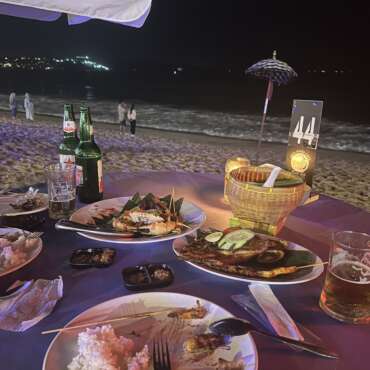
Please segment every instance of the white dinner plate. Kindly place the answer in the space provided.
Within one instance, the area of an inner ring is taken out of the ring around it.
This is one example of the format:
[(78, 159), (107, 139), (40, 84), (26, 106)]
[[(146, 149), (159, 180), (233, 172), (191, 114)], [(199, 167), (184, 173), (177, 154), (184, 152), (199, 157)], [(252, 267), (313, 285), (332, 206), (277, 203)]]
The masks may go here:
[[(206, 219), (204, 211), (192, 203), (184, 200), (181, 208), (180, 213), (184, 222), (189, 225), (189, 228), (185, 228), (181, 233), (177, 234), (174, 233), (161, 236), (124, 237), (119, 236), (99, 235), (98, 231), (94, 233), (82, 232), (77, 233), (87, 238), (103, 242), (123, 244), (137, 244), (150, 243), (171, 240), (193, 233), (203, 225)], [(120, 197), (100, 201), (83, 207), (74, 212), (69, 220), (82, 224), (87, 224), (92, 221), (92, 216), (95, 214), (97, 209), (113, 208), (119, 210), (124, 206), (131, 197)]]
[(25, 194), (14, 194), (2, 196), (0, 196), (0, 215), (5, 216), (14, 216), (27, 215), (36, 213), (44, 211), (48, 209), (48, 194), (42, 193), (38, 193), (37, 195), (41, 197), (42, 203), (40, 206), (34, 209), (27, 211), (23, 211), (15, 209), (10, 206), (10, 202), (11, 203), (15, 202), (16, 198), (20, 196), (22, 196)]
[[(224, 272), (215, 270), (205, 266), (185, 260), (185, 262), (196, 268), (211, 274), (228, 279), (246, 282), (247, 283), (258, 283), (272, 285), (287, 285), (304, 283), (317, 278), (322, 274), (323, 270), (322, 260), (312, 252), (302, 246), (288, 241), (288, 249), (295, 250), (303, 250), (308, 251), (314, 255), (315, 259), (314, 264), (319, 264), (319, 265), (311, 268), (303, 269), (300, 270), (292, 274), (282, 275), (270, 279), (249, 277), (231, 274)], [(185, 238), (177, 239), (173, 244), (173, 250), (177, 257), (181, 255), (180, 251), (182, 247), (186, 246), (187, 242)]]
[[(0, 277), (4, 276), (20, 269), (26, 265), (30, 263), (41, 253), (43, 245), (41, 238), (38, 238), (38, 243), (35, 248), (34, 248), (27, 252), (27, 260), (22, 263), (14, 266), (4, 271), (0, 268)], [(28, 231), (24, 231), (20, 229), (14, 228), (0, 228), (0, 235), (6, 234), (8, 233), (23, 232), (26, 234), (30, 233)]]
[[(168, 340), (170, 349), (172, 370), (189, 369), (214, 369), (214, 362), (221, 358), (229, 361), (238, 358), (243, 359), (245, 366), (244, 370), (257, 370), (258, 364), (258, 357), (254, 341), (249, 334), (232, 338), (230, 348), (218, 348), (214, 354), (196, 363), (192, 363), (190, 367), (184, 364), (183, 342), (192, 335), (204, 333), (209, 324), (215, 321), (232, 316), (230, 312), (211, 302), (203, 299), (188, 295), (166, 292), (151, 292), (125, 296), (102, 303), (87, 310), (68, 323), (67, 326), (75, 325), (118, 317), (122, 315), (147, 312), (160, 311), (166, 309), (190, 308), (195, 306), (197, 299), (207, 309), (208, 313), (203, 319), (186, 321), (179, 331), (176, 325), (183, 325), (182, 321), (167, 317), (167, 313), (146, 318), (131, 320), (123, 320), (112, 324), (116, 334), (128, 337), (135, 342), (135, 351), (139, 351), (146, 343), (151, 349), (152, 339), (162, 332), (162, 336)], [(56, 370), (67, 369), (68, 365), (77, 354), (78, 348), (77, 343), (78, 333), (84, 329), (74, 329), (57, 335), (51, 343), (44, 358), (43, 370)], [(213, 366), (207, 366), (213, 362)]]

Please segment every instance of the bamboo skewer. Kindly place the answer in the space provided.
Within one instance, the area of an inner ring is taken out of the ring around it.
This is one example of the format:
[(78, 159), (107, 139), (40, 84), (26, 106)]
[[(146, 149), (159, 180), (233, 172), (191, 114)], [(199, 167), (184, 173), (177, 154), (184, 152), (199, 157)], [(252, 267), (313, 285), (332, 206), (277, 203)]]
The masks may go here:
[(328, 260), (327, 262), (324, 262), (312, 264), (301, 266), (296, 267), (297, 269), (301, 269), (305, 268), (312, 267), (322, 266), (328, 264)]
[[(291, 267), (295, 267), (296, 270), (303, 269), (303, 268), (316, 267), (325, 265), (329, 263), (327, 260), (326, 262), (324, 262), (312, 264), (300, 266), (287, 266), (288, 268)], [(185, 258), (185, 257), (181, 255), (177, 255), (177, 258), (181, 260), (190, 262), (194, 263), (198, 263), (200, 262), (195, 262), (188, 258)]]
[(186, 228), (191, 229), (192, 227), (183, 223), (178, 223), (178, 225), (179, 225)]
[[(175, 191), (173, 187), (172, 189), (172, 193), (171, 197), (172, 201), (173, 214), (176, 216), (175, 202), (174, 198), (175, 196)], [(171, 212), (171, 209), (170, 210)]]
[(136, 314), (124, 316), (117, 318), (100, 321), (87, 323), (74, 326), (53, 329), (41, 332), (41, 334), (49, 334), (58, 332), (62, 332), (71, 330), (83, 328), (91, 326), (101, 325), (120, 321), (129, 319), (142, 318), (154, 316), (168, 312), (171, 312), (177, 310), (177, 308), (173, 309), (174, 308), (170, 309), (169, 309), (158, 311), (149, 312)]

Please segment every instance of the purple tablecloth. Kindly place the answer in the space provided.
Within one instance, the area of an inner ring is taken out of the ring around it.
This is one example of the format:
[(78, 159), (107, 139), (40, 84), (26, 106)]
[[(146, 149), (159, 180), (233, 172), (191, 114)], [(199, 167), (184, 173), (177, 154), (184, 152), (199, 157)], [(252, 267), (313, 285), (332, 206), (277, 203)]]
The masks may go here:
[[(230, 295), (243, 293), (247, 289), (247, 284), (217, 277), (198, 270), (183, 262), (177, 260), (171, 249), (171, 242), (142, 245), (123, 246), (104, 244), (118, 249), (114, 265), (107, 269), (72, 270), (67, 262), (73, 250), (82, 247), (93, 247), (103, 245), (73, 233), (56, 231), (50, 220), (40, 228), (44, 233), (44, 249), (37, 259), (19, 271), (0, 278), (0, 294), (17, 279), (52, 278), (62, 275), (64, 282), (64, 296), (51, 315), (24, 333), (15, 333), (0, 331), (0, 369), (41, 370), (44, 356), (54, 335), (41, 335), (40, 331), (63, 326), (78, 314), (90, 307), (107, 300), (132, 293), (122, 285), (121, 271), (123, 267), (149, 262), (164, 262), (170, 264), (175, 271), (175, 281), (171, 286), (159, 290), (190, 294), (214, 301), (238, 316), (249, 319), (248, 314), (231, 301)], [(271, 287), (293, 319), (319, 336), (328, 347), (338, 352), (342, 358), (338, 361), (328, 360), (300, 352), (257, 335), (253, 335), (259, 352), (259, 370), (285, 370), (289, 369), (306, 370), (364, 370), (369, 368), (367, 357), (370, 335), (370, 326), (354, 326), (337, 322), (323, 313), (317, 305), (323, 280), (322, 277), (303, 285)], [(128, 195), (137, 191), (167, 194), (173, 186), (178, 196), (183, 195), (206, 210), (208, 226), (225, 227), (230, 213), (227, 206), (222, 202), (223, 180), (222, 176), (166, 172), (130, 174), (118, 173), (105, 176), (105, 198)], [(318, 201), (310, 205), (298, 208), (289, 218), (280, 236), (310, 248), (326, 261), (328, 255), (331, 231), (341, 229), (355, 230), (370, 233), (370, 214), (337, 200), (323, 196)]]

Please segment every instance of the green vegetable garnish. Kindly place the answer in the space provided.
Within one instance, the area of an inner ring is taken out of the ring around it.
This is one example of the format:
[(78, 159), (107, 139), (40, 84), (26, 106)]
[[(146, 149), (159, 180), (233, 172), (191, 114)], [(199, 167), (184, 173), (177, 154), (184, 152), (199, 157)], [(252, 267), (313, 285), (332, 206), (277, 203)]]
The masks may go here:
[(132, 198), (127, 201), (127, 202), (122, 209), (120, 213), (121, 216), (126, 210), (130, 210), (136, 207), (137, 207), (141, 200), (140, 194), (139, 193), (135, 193)]
[(214, 243), (218, 242), (223, 236), (223, 233), (221, 232), (214, 232), (210, 234), (208, 234), (205, 238), (205, 240), (209, 242)]

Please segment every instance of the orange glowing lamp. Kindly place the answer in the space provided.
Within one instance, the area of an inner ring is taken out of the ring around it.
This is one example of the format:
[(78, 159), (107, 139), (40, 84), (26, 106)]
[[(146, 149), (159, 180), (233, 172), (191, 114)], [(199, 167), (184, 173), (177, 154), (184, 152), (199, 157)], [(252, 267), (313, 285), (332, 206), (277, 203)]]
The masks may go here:
[(234, 157), (236, 158), (231, 158), (226, 161), (225, 168), (224, 192), (224, 200), (228, 205), (228, 201), (226, 193), (226, 186), (228, 179), (229, 181), (229, 176), (230, 172), (236, 169), (244, 167), (249, 167), (250, 163), (250, 162), (247, 158), (243, 157)]

